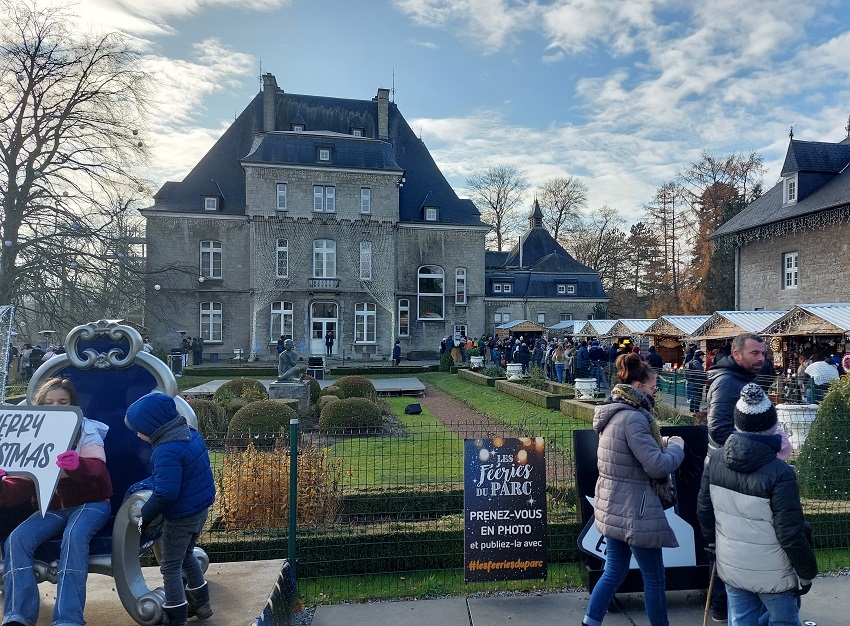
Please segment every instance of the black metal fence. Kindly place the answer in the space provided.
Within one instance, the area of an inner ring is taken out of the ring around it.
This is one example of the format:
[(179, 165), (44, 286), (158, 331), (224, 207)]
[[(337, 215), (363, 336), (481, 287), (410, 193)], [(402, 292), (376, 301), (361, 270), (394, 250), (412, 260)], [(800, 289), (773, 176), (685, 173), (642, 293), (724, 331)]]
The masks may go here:
[[(297, 574), (300, 593), (310, 604), (391, 596), (428, 596), (493, 587), (463, 583), (463, 441), (465, 437), (546, 437), (549, 585), (557, 587), (576, 582), (580, 557), (576, 542), (580, 529), (575, 484), (573, 429), (591, 427), (552, 410), (547, 418), (519, 429), (460, 414), (449, 420), (396, 421), (378, 432), (323, 432), (311, 430), (299, 432), (297, 532)], [(220, 492), (201, 542), (215, 561), (270, 559), (288, 556), (289, 444), (285, 436), (276, 441), (247, 438), (237, 442), (207, 433)], [(797, 466), (806, 517), (812, 523), (821, 569), (850, 567), (850, 413), (821, 414), (813, 423), (811, 413), (782, 416), (788, 429), (797, 437), (791, 462)], [(664, 393), (678, 399), (678, 381), (671, 372), (670, 390)]]

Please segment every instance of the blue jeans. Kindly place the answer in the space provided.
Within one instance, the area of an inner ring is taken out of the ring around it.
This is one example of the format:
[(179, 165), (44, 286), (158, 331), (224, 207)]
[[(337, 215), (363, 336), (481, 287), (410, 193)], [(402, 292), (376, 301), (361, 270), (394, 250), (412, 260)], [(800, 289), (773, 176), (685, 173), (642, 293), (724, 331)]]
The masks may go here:
[(555, 368), (557, 376), (558, 383), (564, 383), (564, 375), (565, 363), (556, 363)]
[(588, 604), (584, 621), (589, 626), (601, 626), (603, 619), (614, 596), (628, 574), (630, 560), (633, 553), (639, 566), (644, 582), (644, 598), (647, 617), (651, 626), (668, 626), (665, 573), (661, 548), (637, 548), (617, 539), (605, 538), (606, 546), (606, 560), (603, 574), (594, 588)]
[(49, 510), (43, 519), (40, 512), (35, 512), (15, 529), (7, 539), (4, 560), (4, 624), (13, 621), (34, 625), (38, 619), (40, 597), (33, 568), (33, 556), (36, 549), (44, 542), (61, 534), (62, 538), (58, 569), (57, 592), (53, 616), (53, 625), (84, 625), (83, 611), (85, 603), (90, 541), (109, 519), (111, 508), (109, 502), (96, 502), (75, 507)]
[(187, 586), (191, 589), (200, 588), (204, 583), (203, 571), (193, 551), (207, 518), (208, 510), (206, 509), (195, 515), (174, 520), (164, 520), (161, 544), (162, 552), (160, 565), (165, 591), (165, 606), (173, 607), (181, 605), (186, 602), (185, 590), (182, 575), (185, 574)]
[(779, 593), (763, 593), (759, 594), (737, 588), (727, 584), (726, 586), (729, 609), (729, 626), (758, 626), (762, 604), (767, 609), (769, 626), (800, 626), (798, 600), (791, 591)]

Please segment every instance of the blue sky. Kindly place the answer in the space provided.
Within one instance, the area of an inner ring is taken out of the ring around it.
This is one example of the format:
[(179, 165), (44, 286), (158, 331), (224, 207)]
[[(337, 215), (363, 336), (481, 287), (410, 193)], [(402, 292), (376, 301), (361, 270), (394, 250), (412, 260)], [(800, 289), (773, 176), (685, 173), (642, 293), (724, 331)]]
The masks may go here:
[(157, 113), (145, 134), (155, 153), (149, 174), (155, 183), (181, 179), (258, 91), (260, 70), (273, 73), (284, 91), (370, 100), (379, 87), (392, 87), (395, 72), (395, 102), (412, 127), (421, 134), (438, 164), (461, 195), (468, 175), (493, 165), (511, 163), (524, 171), (534, 187), (555, 176), (576, 175), (588, 184), (590, 208), (612, 205), (629, 219), (636, 219), (657, 188), (706, 151), (715, 154), (755, 150), (765, 157), (767, 188), (778, 178), (791, 124), (797, 139), (834, 142), (844, 137), (850, 109), (850, 19), (842, 0), (699, 0), (169, 0), (83, 0), (75, 6), (85, 27), (122, 30), (136, 39), (156, 80)]

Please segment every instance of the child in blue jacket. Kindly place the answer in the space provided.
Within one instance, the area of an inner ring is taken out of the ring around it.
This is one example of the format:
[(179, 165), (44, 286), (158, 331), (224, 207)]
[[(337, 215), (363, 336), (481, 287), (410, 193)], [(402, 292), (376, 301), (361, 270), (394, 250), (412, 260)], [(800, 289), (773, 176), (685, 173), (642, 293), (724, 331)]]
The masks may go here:
[[(215, 484), (206, 447), (203, 438), (196, 430), (190, 429), (185, 418), (179, 414), (173, 398), (163, 393), (153, 392), (144, 396), (132, 404), (127, 410), (125, 422), (140, 438), (151, 443), (153, 470), (151, 479), (153, 494), (143, 506), (134, 507), (130, 512), (131, 520), (139, 525), (140, 530), (162, 514), (163, 518), (161, 568), (165, 591), (165, 603), (163, 607), (169, 626), (184, 626), (190, 615), (196, 615), (200, 621), (212, 617), (208, 589), (200, 564), (192, 552), (207, 519), (208, 511), (215, 498)], [(181, 571), (186, 573), (188, 585), (184, 588)]]

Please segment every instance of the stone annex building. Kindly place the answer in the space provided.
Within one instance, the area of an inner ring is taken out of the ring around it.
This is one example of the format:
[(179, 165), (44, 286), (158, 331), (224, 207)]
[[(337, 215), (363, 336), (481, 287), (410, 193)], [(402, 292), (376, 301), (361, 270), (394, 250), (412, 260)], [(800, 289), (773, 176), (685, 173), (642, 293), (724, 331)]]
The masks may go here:
[(839, 143), (802, 141), (791, 139), (781, 173), (781, 179), (775, 186), (715, 231), (711, 239), (729, 239), (734, 242), (736, 253), (735, 308), (739, 310), (791, 310), (796, 304), (831, 300), (836, 294), (843, 299), (849, 292), (850, 272), (847, 260), (850, 254), (850, 136)]
[(228, 359), (236, 349), (261, 360), (276, 358), (276, 342), (281, 335), (293, 338), (300, 354), (324, 354), (326, 333), (334, 333), (333, 354), (352, 359), (387, 358), (397, 337), (402, 342), (402, 355), (436, 351), (442, 338), (453, 333), (491, 334), (498, 323), (525, 318), (549, 325), (565, 319), (589, 319), (596, 304), (608, 300), (595, 271), (574, 261), (542, 226), (542, 215), (536, 205), (520, 247), (509, 253), (485, 253), (485, 235), (489, 230), (472, 201), (458, 197), (384, 89), (369, 101), (284, 93), (272, 74), (264, 74), (262, 90), (182, 182), (166, 182), (154, 196), (155, 204), (142, 212), (147, 221), (147, 321), (154, 346), (177, 346), (181, 331), (204, 338), (207, 351)]

